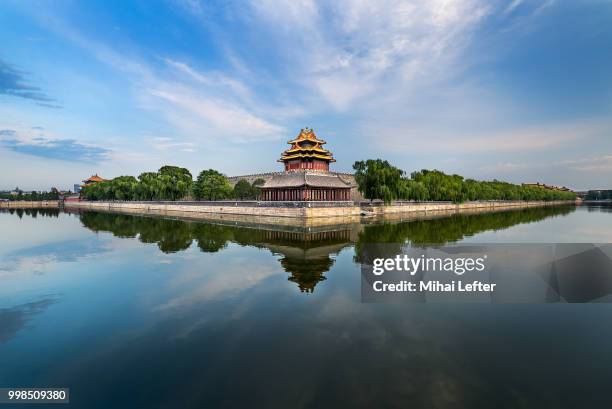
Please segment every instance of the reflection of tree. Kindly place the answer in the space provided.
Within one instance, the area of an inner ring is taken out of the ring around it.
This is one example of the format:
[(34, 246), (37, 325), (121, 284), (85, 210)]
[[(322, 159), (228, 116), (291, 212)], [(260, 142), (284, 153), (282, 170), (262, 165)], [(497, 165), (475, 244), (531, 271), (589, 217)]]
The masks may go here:
[(89, 229), (95, 232), (107, 231), (112, 233), (115, 236), (125, 238), (134, 238), (138, 233), (138, 224), (141, 218), (130, 216), (92, 212), (85, 212), (80, 215), (81, 223)]
[(356, 244), (355, 259), (359, 262), (370, 261), (374, 258), (381, 257), (394, 256), (400, 252), (402, 246), (408, 242), (413, 245), (419, 246), (432, 245), (443, 245), (450, 242), (454, 242), (484, 231), (504, 229), (519, 224), (536, 222), (549, 217), (564, 215), (574, 211), (575, 207), (555, 206), (547, 207), (529, 208), (491, 213), (465, 214), (455, 214), (450, 216), (433, 219), (419, 219), (406, 222), (371, 225), (364, 226)]
[(160, 250), (165, 253), (170, 253), (185, 250), (191, 245), (192, 239), (191, 229), (189, 224), (179, 220), (173, 220), (158, 218), (142, 218), (143, 222), (140, 229), (139, 239), (143, 242), (148, 243), (157, 243)]
[(216, 252), (226, 247), (228, 241), (231, 241), (233, 237), (231, 230), (224, 226), (212, 224), (206, 224), (202, 223), (200, 224), (196, 224), (192, 226), (192, 231), (193, 237), (197, 240), (198, 246), (203, 252)]
[(233, 242), (243, 246), (251, 246), (268, 249), (274, 253), (282, 255), (280, 262), (283, 268), (291, 275), (289, 280), (298, 284), (301, 292), (313, 292), (316, 284), (326, 278), (322, 275), (329, 271), (334, 262), (330, 255), (335, 254), (350, 243), (350, 230), (318, 232), (297, 232), (275, 231), (217, 224), (205, 223), (99, 212), (84, 212), (80, 214), (82, 225), (94, 231), (108, 231), (119, 237), (130, 238), (137, 238), (144, 243), (157, 243), (160, 250), (166, 253), (181, 251), (187, 249), (194, 239), (202, 252), (217, 252), (227, 247), (228, 242)]
[(182, 221), (158, 218), (149, 218), (140, 216), (136, 216), (95, 212), (83, 212), (80, 217), (84, 226), (96, 232), (103, 231), (107, 231), (118, 237), (127, 238), (133, 238), (137, 236), (142, 243), (157, 243), (161, 251), (165, 253), (169, 253), (184, 250), (188, 248), (192, 241), (190, 225)]
[(35, 218), (39, 216), (48, 217), (52, 217), (56, 218), (59, 217), (60, 210), (57, 208), (24, 208), (20, 209), (10, 208), (8, 209), (0, 209), (0, 213), (18, 214), (20, 218), (25, 214), (31, 217)]

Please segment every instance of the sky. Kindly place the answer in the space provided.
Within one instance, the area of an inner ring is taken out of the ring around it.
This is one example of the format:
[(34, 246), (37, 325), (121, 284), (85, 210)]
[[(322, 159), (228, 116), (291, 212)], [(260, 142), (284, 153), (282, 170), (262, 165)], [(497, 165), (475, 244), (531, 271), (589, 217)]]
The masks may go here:
[(65, 189), (95, 173), (107, 178), (156, 170), (165, 164), (187, 167), (195, 177), (201, 170), (212, 168), (231, 176), (281, 170), (280, 154), (303, 127), (312, 127), (336, 157), (332, 170), (350, 171), (355, 160), (382, 158), (406, 171), (437, 169), (474, 178), (564, 185), (575, 189), (612, 188), (612, 0), (508, 0), (431, 0), (427, 1), (347, 0), (323, 1), (295, 0), (206, 1), (190, 0), (146, 1), (5, 1), (0, 1), (0, 189), (48, 190), (52, 185)]

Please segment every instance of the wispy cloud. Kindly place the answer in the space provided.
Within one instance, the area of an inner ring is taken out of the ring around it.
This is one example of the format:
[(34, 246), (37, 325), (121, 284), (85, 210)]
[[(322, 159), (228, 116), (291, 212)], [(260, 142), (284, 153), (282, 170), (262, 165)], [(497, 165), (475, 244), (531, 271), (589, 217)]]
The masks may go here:
[(55, 100), (47, 95), (39, 88), (30, 84), (26, 77), (26, 73), (20, 70), (6, 62), (0, 59), (0, 94), (1, 94), (28, 99), (34, 101), (39, 105), (54, 108), (60, 108), (60, 107)]
[(517, 172), (532, 171), (540, 169), (557, 170), (572, 170), (585, 173), (598, 174), (606, 174), (612, 171), (612, 154), (584, 157), (569, 159), (547, 161), (531, 162), (500, 162), (490, 165), (481, 166), (480, 170), (488, 172), (508, 174)]
[(504, 13), (512, 13), (514, 10), (515, 9), (523, 3), (523, 0), (514, 0), (505, 8)]
[(154, 140), (153, 146), (156, 150), (165, 151), (175, 151), (177, 150), (183, 152), (195, 152), (197, 147), (196, 143), (188, 142), (180, 142), (173, 138), (165, 137), (156, 137), (152, 139)]
[(568, 161), (564, 161), (563, 164), (575, 170), (583, 172), (612, 172), (612, 153), (607, 155), (599, 156), (596, 157), (582, 158), (575, 160)]
[[(206, 71), (198, 70), (185, 62), (172, 59), (155, 57), (149, 60), (128, 54), (115, 47), (100, 41), (91, 39), (85, 34), (74, 30), (59, 20), (47, 19), (47, 23), (51, 29), (84, 50), (103, 63), (121, 73), (132, 85), (131, 90), (139, 103), (139, 107), (156, 113), (184, 135), (195, 139), (215, 141), (221, 138), (236, 142), (278, 139), (286, 130), (273, 119), (280, 114), (299, 111), (295, 109), (287, 110), (285, 106), (276, 107), (260, 99), (254, 99), (253, 94), (248, 85), (227, 73), (219, 71)], [(198, 2), (189, 2), (192, 6)]]
[(111, 152), (109, 149), (97, 146), (82, 143), (74, 139), (49, 137), (39, 132), (33, 132), (29, 130), (24, 130), (2, 129), (0, 132), (0, 145), (15, 152), (21, 153), (44, 158), (77, 162), (99, 162), (107, 158)]
[(566, 148), (573, 143), (599, 137), (607, 131), (609, 124), (599, 121), (580, 121), (573, 123), (554, 124), (529, 127), (515, 127), (507, 130), (468, 132), (453, 132), (431, 129), (407, 128), (393, 128), (379, 129), (377, 141), (386, 150), (396, 152), (420, 150), (428, 150), (435, 146), (436, 152), (457, 154), (510, 153), (526, 153)]
[(257, 25), (271, 31), (271, 35), (276, 41), (294, 76), (307, 89), (315, 91), (334, 109), (344, 111), (353, 108), (356, 102), (387, 95), (389, 91), (406, 92), (406, 86), (417, 81), (430, 81), (441, 74), (455, 60), (467, 43), (472, 32), (489, 11), (488, 3), (470, 0), (461, 2), (435, 1), (373, 1), (345, 0), (329, 3), (322, 3), (311, 1), (263, 1), (251, 1)]

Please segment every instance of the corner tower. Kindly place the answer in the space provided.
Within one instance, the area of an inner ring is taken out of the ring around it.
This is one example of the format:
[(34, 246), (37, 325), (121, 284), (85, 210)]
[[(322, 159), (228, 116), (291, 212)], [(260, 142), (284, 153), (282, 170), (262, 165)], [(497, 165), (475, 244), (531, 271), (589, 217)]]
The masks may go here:
[(284, 163), (286, 171), (302, 169), (309, 169), (325, 171), (329, 171), (329, 164), (335, 161), (331, 152), (322, 147), (327, 142), (318, 138), (312, 129), (307, 128), (303, 128), (295, 139), (288, 141), (290, 148), (284, 151), (278, 161)]

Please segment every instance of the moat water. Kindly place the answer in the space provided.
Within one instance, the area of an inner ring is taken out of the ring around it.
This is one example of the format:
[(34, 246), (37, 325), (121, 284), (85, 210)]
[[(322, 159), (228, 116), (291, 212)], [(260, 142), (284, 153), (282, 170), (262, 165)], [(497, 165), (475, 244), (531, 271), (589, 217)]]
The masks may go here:
[(262, 229), (159, 218), (87, 212), (67, 213), (52, 209), (0, 211), (0, 387), (70, 387), (70, 408), (328, 408), (349, 407), (404, 408), (612, 408), (612, 393), (609, 386), (612, 375), (612, 304), (457, 305), (433, 304), (364, 304), (360, 297), (360, 253), (365, 243), (407, 243), (411, 244), (565, 242), (612, 243), (612, 206), (539, 208), (401, 222), (352, 224), (326, 230)]

